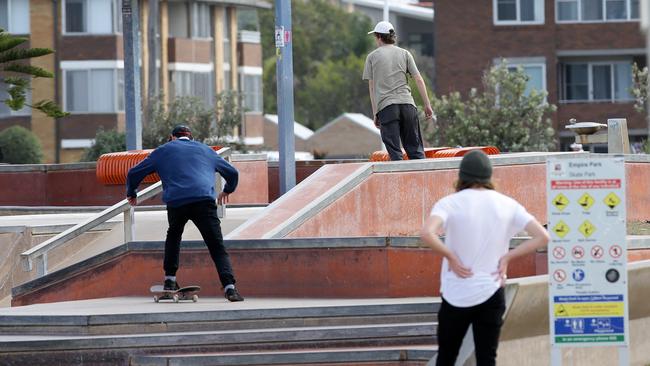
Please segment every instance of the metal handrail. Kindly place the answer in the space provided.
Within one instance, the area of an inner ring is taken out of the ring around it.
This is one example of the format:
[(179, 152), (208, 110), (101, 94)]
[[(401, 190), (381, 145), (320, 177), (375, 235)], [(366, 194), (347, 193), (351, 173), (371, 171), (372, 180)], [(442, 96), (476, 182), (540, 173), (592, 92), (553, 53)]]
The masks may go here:
[[(24, 271), (32, 271), (34, 266), (34, 262), (36, 262), (37, 272), (38, 278), (47, 274), (47, 256), (49, 251), (63, 245), (69, 241), (98, 226), (113, 218), (120, 213), (124, 213), (124, 239), (126, 243), (135, 240), (135, 234), (134, 207), (129, 204), (127, 199), (124, 199), (83, 222), (76, 225), (64, 231), (36, 246), (20, 254)], [(153, 197), (162, 192), (162, 182), (159, 181), (137, 193), (138, 202), (143, 202)], [(222, 157), (227, 159), (232, 153), (231, 148), (225, 147), (216, 152)], [(221, 183), (221, 177), (216, 179)]]

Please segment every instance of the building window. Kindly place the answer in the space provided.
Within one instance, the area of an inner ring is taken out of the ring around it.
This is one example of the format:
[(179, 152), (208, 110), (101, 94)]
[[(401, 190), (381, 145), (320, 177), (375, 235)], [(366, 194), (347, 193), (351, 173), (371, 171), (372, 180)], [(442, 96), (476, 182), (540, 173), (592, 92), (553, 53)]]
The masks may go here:
[(168, 2), (169, 24), (169, 33), (170, 37), (181, 38), (189, 38), (189, 27), (188, 4), (184, 2)]
[(531, 91), (534, 90), (539, 91), (537, 92), (547, 91), (546, 84), (546, 66), (544, 62), (514, 62), (511, 59), (508, 65), (508, 70), (514, 71), (521, 67), (523, 71), (528, 77), (525, 93), (526, 96), (530, 95)]
[(211, 23), (210, 8), (209, 4), (205, 3), (192, 3), (192, 38), (211, 38)]
[(64, 70), (64, 89), (65, 105), (66, 111), (73, 113), (116, 113), (124, 110), (124, 102), (123, 91), (124, 76), (122, 69), (78, 69), (73, 70)]
[(246, 111), (259, 112), (263, 111), (262, 82), (261, 68), (254, 73), (247, 73), (245, 72), (241, 73), (241, 90), (243, 105)]
[(248, 31), (259, 32), (260, 30), (258, 15), (257, 10), (252, 8), (237, 8), (237, 22), (239, 31)]
[(26, 98), (25, 105), (21, 110), (15, 111), (9, 108), (4, 102), (4, 101), (9, 99), (8, 88), (9, 90), (10, 85), (0, 82), (0, 118), (18, 116), (31, 116), (31, 109), (27, 105), (32, 103), (31, 95), (31, 91), (28, 86), (25, 96)]
[(0, 27), (10, 33), (15, 34), (30, 34), (30, 19), (29, 0), (0, 0)]
[(622, 21), (639, 20), (639, 0), (556, 0), (556, 17), (558, 22), (595, 22)]
[(118, 0), (63, 0), (64, 22), (64, 27), (65, 33), (74, 33), (107, 34), (121, 32), (121, 14), (118, 7)]
[(583, 63), (567, 63), (562, 65), (563, 97), (563, 101), (578, 101), (582, 102), (589, 101), (629, 101), (633, 100), (629, 90), (632, 84), (631, 67), (631, 62), (585, 62)]
[(206, 106), (214, 106), (214, 83), (213, 72), (172, 71), (170, 72), (171, 88), (173, 93), (172, 97), (196, 97), (202, 100)]
[(493, 5), (494, 23), (498, 25), (527, 24), (544, 24), (544, 0), (493, 0)]

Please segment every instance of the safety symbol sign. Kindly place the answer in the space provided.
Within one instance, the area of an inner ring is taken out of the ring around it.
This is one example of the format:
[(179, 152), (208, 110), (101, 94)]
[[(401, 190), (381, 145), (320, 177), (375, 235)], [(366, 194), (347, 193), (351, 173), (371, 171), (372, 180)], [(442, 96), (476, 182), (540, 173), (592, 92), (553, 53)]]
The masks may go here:
[(553, 228), (553, 230), (556, 234), (558, 237), (563, 238), (568, 234), (569, 230), (569, 228), (567, 224), (563, 221), (559, 221)]
[(581, 269), (575, 269), (572, 275), (573, 279), (577, 282), (581, 282), (585, 277), (585, 272)]
[(579, 227), (578, 230), (583, 234), (585, 238), (589, 238), (594, 232), (596, 228), (589, 220), (585, 220)]
[(564, 210), (565, 207), (569, 204), (569, 200), (568, 199), (564, 194), (560, 193), (554, 198), (552, 202), (555, 207), (560, 211)]
[(558, 348), (576, 346), (629, 346), (629, 338), (626, 224), (626, 184), (625, 159), (621, 156), (591, 154), (586, 157), (548, 157), (547, 162), (547, 206), (548, 228), (551, 238), (548, 249), (550, 341), (553, 352), (557, 355)]
[(614, 192), (610, 192), (610, 193), (606, 195), (604, 199), (604, 203), (612, 210), (617, 206), (618, 206), (621, 201), (621, 200)]
[(603, 257), (604, 251), (602, 247), (598, 245), (594, 245), (591, 250), (591, 254), (594, 259), (599, 259)]
[(580, 206), (585, 210), (589, 210), (594, 203), (595, 201), (593, 197), (589, 194), (588, 193), (584, 193), (577, 201)]
[(572, 250), (572, 256), (576, 259), (582, 259), (585, 253), (583, 247), (579, 246), (574, 246)]
[(553, 277), (555, 281), (560, 283), (565, 281), (566, 279), (566, 272), (560, 269), (555, 271), (554, 270)]
[(609, 249), (609, 253), (612, 258), (618, 258), (622, 255), (623, 251), (621, 247), (618, 245), (614, 245)]

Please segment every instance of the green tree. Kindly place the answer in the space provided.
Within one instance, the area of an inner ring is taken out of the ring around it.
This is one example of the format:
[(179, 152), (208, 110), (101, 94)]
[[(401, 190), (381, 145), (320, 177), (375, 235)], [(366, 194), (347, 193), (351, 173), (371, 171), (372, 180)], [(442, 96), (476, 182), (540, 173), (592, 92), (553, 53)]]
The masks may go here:
[(522, 68), (511, 71), (504, 62), (485, 71), (483, 78), (483, 90), (481, 94), (475, 89), (471, 90), (466, 100), (462, 100), (460, 93), (454, 92), (446, 96), (432, 98), (432, 107), (437, 116), (437, 121), (426, 133), (426, 139), (432, 146), (472, 146), (489, 145), (498, 147), (501, 151), (546, 151), (554, 149), (556, 145), (551, 121), (548, 115), (556, 110), (555, 106), (546, 102), (546, 92), (533, 90), (529, 93), (525, 92), (528, 78)]
[[(321, 102), (325, 102), (333, 108), (328, 110), (327, 116), (336, 116), (343, 112), (356, 112), (366, 113), (370, 108), (367, 93), (367, 85), (361, 79), (366, 54), (372, 49), (374, 40), (367, 33), (372, 27), (370, 19), (364, 15), (357, 13), (351, 13), (325, 0), (299, 0), (292, 3), (292, 36), (295, 101), (295, 119), (314, 129), (319, 127), (328, 121), (327, 117), (311, 110)], [(276, 102), (276, 50), (274, 46), (274, 9), (259, 12), (260, 18), (264, 63), (264, 113), (277, 113)], [(338, 94), (345, 95), (352, 99), (343, 104), (328, 103), (330, 99), (342, 100)], [(325, 75), (325, 70), (341, 72), (346, 75), (347, 81), (332, 75)], [(339, 88), (332, 87), (329, 82), (335, 83)], [(359, 92), (365, 87), (364, 93)], [(359, 64), (358, 59), (363, 59)]]
[(43, 156), (41, 146), (39, 140), (32, 132), (21, 126), (12, 126), (0, 132), (0, 162), (12, 164), (37, 164), (41, 162)]
[(84, 154), (81, 160), (82, 162), (87, 161), (95, 161), (103, 154), (114, 152), (125, 151), (126, 149), (126, 136), (124, 132), (119, 132), (115, 130), (104, 131), (101, 127), (96, 134), (95, 141), (91, 147), (85, 150)]
[(52, 73), (39, 67), (33, 66), (26, 63), (25, 60), (50, 54), (54, 52), (46, 48), (20, 48), (19, 46), (28, 41), (28, 39), (11, 35), (0, 28), (0, 67), (2, 74), (0, 81), (6, 85), (9, 98), (3, 101), (11, 110), (19, 110), (27, 106), (31, 108), (39, 110), (49, 116), (55, 118), (60, 118), (69, 114), (62, 111), (59, 106), (52, 101), (46, 100), (42, 100), (32, 104), (27, 103), (26, 94), (30, 84), (29, 78), (37, 78), (39, 77), (50, 78), (54, 77)]
[(142, 139), (144, 148), (155, 148), (167, 142), (170, 133), (174, 126), (184, 124), (190, 127), (195, 140), (209, 144), (226, 143), (226, 137), (233, 135), (234, 128), (241, 124), (243, 111), (241, 107), (239, 94), (234, 92), (222, 92), (215, 97), (215, 108), (208, 108), (201, 99), (194, 97), (178, 97), (165, 107), (162, 97), (149, 104), (149, 120), (144, 126)]

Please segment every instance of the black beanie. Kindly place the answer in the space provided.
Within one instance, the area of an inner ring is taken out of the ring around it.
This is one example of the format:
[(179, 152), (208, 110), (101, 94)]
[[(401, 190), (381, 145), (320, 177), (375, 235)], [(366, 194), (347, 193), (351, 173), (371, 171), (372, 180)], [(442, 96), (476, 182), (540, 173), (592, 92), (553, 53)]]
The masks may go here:
[(177, 138), (182, 137), (187, 137), (192, 138), (192, 136), (191, 131), (189, 127), (185, 125), (178, 125), (176, 126), (175, 126), (171, 133), (171, 135), (177, 137)]
[(460, 164), (459, 174), (459, 178), (461, 181), (471, 183), (471, 182), (488, 183), (490, 180), (492, 173), (492, 165), (487, 155), (482, 150), (472, 150), (464, 156)]

